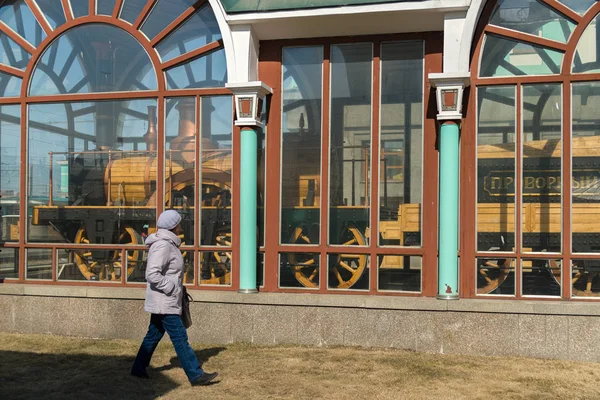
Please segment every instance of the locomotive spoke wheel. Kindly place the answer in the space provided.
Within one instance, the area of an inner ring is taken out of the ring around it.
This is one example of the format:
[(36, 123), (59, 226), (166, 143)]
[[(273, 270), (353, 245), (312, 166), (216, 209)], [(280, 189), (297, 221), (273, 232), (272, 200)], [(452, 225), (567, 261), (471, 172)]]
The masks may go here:
[(506, 258), (506, 261), (501, 265), (488, 261), (484, 265), (484, 267), (479, 268), (479, 275), (478, 279), (483, 279), (484, 287), (477, 287), (477, 294), (487, 294), (497, 289), (506, 279), (511, 269), (510, 266), (510, 260)]
[[(312, 255), (303, 253), (289, 253), (288, 260), (295, 278), (305, 287), (310, 288), (318, 288), (318, 283), (317, 278), (319, 274), (319, 266), (318, 264)], [(293, 244), (311, 244), (310, 239), (307, 235), (302, 227), (296, 227), (291, 236), (290, 243)]]
[[(596, 297), (600, 296), (600, 293), (592, 291), (592, 287), (594, 279), (598, 277), (598, 272), (587, 272), (583, 270), (579, 270), (573, 274), (572, 279), (572, 294), (576, 296), (591, 297)], [(577, 282), (581, 282), (577, 286), (576, 284)], [(584, 290), (580, 288), (584, 285)], [(583, 285), (581, 283), (585, 283)]]
[[(84, 277), (88, 280), (109, 280), (116, 281), (120, 279), (121, 272), (123, 268), (120, 251), (114, 251), (110, 260), (102, 262), (93, 259), (92, 253), (88, 249), (75, 252), (75, 261), (78, 268)], [(143, 238), (131, 227), (124, 227), (119, 237), (119, 245), (143, 245)], [(127, 250), (127, 276), (131, 275), (141, 260), (143, 255), (143, 250)], [(85, 228), (80, 228), (76, 235), (74, 242), (76, 244), (90, 244), (90, 240), (87, 238)]]
[[(330, 279), (329, 283), (330, 287), (334, 287), (344, 289), (351, 288), (361, 278), (365, 271), (367, 262), (367, 256), (363, 254), (338, 254), (334, 262), (330, 264)], [(366, 237), (355, 227), (347, 227), (342, 233), (341, 242), (345, 245), (366, 245)]]

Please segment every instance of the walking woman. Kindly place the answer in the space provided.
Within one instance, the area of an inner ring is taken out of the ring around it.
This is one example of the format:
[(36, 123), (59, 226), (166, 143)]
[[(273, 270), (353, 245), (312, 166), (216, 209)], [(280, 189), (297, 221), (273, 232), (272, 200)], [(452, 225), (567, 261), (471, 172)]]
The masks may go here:
[(188, 336), (181, 318), (181, 312), (184, 262), (179, 248), (181, 241), (178, 236), (182, 231), (180, 226), (181, 218), (180, 214), (174, 210), (167, 210), (160, 215), (157, 222), (157, 232), (149, 236), (145, 242), (149, 249), (146, 273), (147, 286), (145, 301), (145, 311), (150, 312), (151, 316), (148, 331), (141, 345), (132, 367), (131, 375), (142, 378), (150, 378), (146, 370), (149, 365), (153, 353), (166, 331), (168, 333), (183, 368), (189, 380), (192, 385), (205, 385), (210, 383), (217, 377), (218, 373), (209, 373), (202, 370), (195, 354), (188, 342)]

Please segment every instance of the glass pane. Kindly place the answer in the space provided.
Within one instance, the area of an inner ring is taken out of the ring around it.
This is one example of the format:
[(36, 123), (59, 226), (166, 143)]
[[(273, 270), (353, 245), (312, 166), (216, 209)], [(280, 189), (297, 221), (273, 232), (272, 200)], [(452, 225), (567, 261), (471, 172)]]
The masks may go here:
[(477, 251), (512, 251), (515, 243), (515, 177), (516, 173), (515, 164), (516, 151), (515, 146), (516, 135), (515, 126), (516, 113), (515, 102), (515, 87), (477, 87), (478, 120), (477, 131), (477, 246)]
[(26, 249), (26, 279), (45, 280), (52, 280), (52, 249)]
[(147, 261), (148, 251), (144, 250), (139, 250), (130, 250), (126, 251), (127, 255), (128, 263), (128, 270), (126, 278), (126, 282), (130, 283), (141, 282), (146, 282), (145, 276)]
[(215, 17), (211, 7), (207, 4), (199, 10), (190, 18), (159, 44), (156, 48), (160, 55), (163, 62), (170, 60), (185, 53), (198, 49), (207, 44), (217, 40), (221, 39), (220, 31)]
[(595, 73), (600, 72), (600, 48), (598, 48), (598, 33), (600, 16), (596, 16), (585, 29), (577, 45), (575, 54), (573, 59), (572, 72), (575, 73)]
[(4, 33), (0, 33), (0, 62), (6, 65), (23, 70), (26, 68), (31, 56), (26, 50), (11, 39), (6, 35)]
[(500, 0), (495, 6), (490, 19), (490, 23), (501, 27), (534, 35), (541, 37), (566, 43), (571, 33), (575, 29), (575, 24), (558, 13), (551, 8), (535, 0)]
[(563, 57), (563, 53), (545, 48), (498, 37), (491, 35), (486, 35), (485, 41), (482, 52), (480, 71), (480, 77), (487, 77), (559, 74)]
[(581, 259), (579, 260), (572, 260), (572, 293), (574, 297), (596, 297), (600, 296), (600, 278), (599, 274), (600, 270), (600, 260), (596, 259)]
[(261, 288), (264, 287), (264, 266), (265, 268), (264, 261), (264, 253), (258, 253), (257, 262), (257, 287)]
[(78, 18), (83, 16), (87, 16), (89, 13), (89, 1), (74, 0), (70, 0), (70, 4), (72, 12), (73, 12), (74, 18)]
[(516, 260), (509, 258), (498, 258), (494, 259), (488, 258), (478, 258), (476, 261), (477, 266), (476, 277), (476, 289), (478, 295), (515, 295), (515, 270)]
[[(156, 99), (78, 103), (38, 104), (29, 106), (28, 142), (28, 191), (29, 212), (32, 216), (29, 226), (28, 237), (29, 242), (59, 242), (79, 244), (102, 244), (143, 245), (143, 239), (155, 222), (157, 165), (156, 154), (156, 138), (147, 133), (149, 123), (152, 119), (152, 110), (156, 108)], [(102, 265), (116, 262), (114, 252), (99, 250), (94, 252), (82, 262), (89, 267), (95, 263)], [(91, 271), (88, 279), (98, 279), (98, 275)]]
[(152, 39), (178, 17), (188, 8), (192, 6), (197, 0), (158, 0), (147, 18), (141, 28), (142, 32), (150, 39)]
[(225, 53), (225, 49), (220, 49), (173, 68), (166, 71), (167, 85), (168, 89), (200, 88), (217, 87), (224, 87), (227, 80), (227, 75)]
[(522, 296), (529, 296), (534, 295), (537, 296), (561, 296), (561, 261), (556, 259), (521, 259), (522, 277)]
[(114, 8), (115, 4), (115, 0), (97, 0), (96, 3), (97, 14), (100, 15), (112, 15)]
[[(57, 255), (56, 276), (59, 281), (97, 280), (120, 283), (123, 265), (120, 249), (105, 250), (74, 248), (72, 249), (57, 249)], [(111, 253), (104, 258), (110, 258), (111, 262), (104, 262), (100, 263), (92, 261), (94, 255), (101, 252)], [(128, 266), (128, 272), (133, 270), (135, 266), (134, 259)], [(136, 251), (138, 254), (142, 251)]]
[(11, 0), (3, 2), (0, 8), (0, 20), (10, 27), (13, 30), (35, 47), (37, 47), (46, 36), (45, 32), (44, 32), (27, 5), (24, 0)]
[[(157, 89), (156, 76), (151, 62), (143, 47), (131, 36), (119, 28), (105, 24), (87, 24), (69, 30), (52, 43), (41, 58), (41, 62), (34, 70), (29, 95), (36, 95), (122, 91)], [(82, 42), (81, 37), (94, 38), (91, 47), (86, 41)]]
[(380, 199), (379, 229), (380, 245), (420, 246), (421, 242), (421, 223), (420, 212), (422, 199), (423, 93), (423, 42), (418, 42), (383, 43), (381, 51), (381, 72), (380, 165), (379, 191)]
[(296, 288), (300, 288), (319, 289), (319, 277), (320, 257), (319, 253), (285, 253), (280, 254), (279, 277), (279, 287)]
[(16, 97), (20, 96), (20, 94), (22, 83), (22, 79), (18, 77), (7, 74), (0, 71), (0, 96), (5, 97)]
[(36, 0), (37, 5), (38, 5), (51, 27), (55, 29), (66, 22), (65, 14), (63, 9), (61, 0)]
[(232, 151), (233, 102), (231, 96), (213, 96), (201, 98), (201, 123), (200, 134), (201, 138), (200, 151), (202, 163), (200, 179), (202, 183), (201, 206), (201, 245), (215, 245), (230, 248), (232, 239), (231, 229)]
[(378, 290), (385, 291), (398, 291), (421, 292), (422, 270), (422, 257), (418, 256), (386, 255), (384, 256), (378, 256)]
[(329, 268), (328, 275), (328, 289), (334, 289), (369, 290), (369, 256), (365, 254), (328, 254), (328, 264)]
[(330, 193), (329, 244), (366, 245), (368, 241), (363, 234), (369, 225), (370, 189), (371, 120), (372, 88), (372, 44), (335, 45), (331, 47), (331, 85), (330, 170), (329, 186)]
[[(165, 157), (165, 208), (175, 208), (182, 216), (182, 223), (183, 233), (180, 239), (188, 245), (193, 245), (195, 237), (194, 210), (196, 194), (195, 190), (196, 152), (196, 108), (195, 97), (171, 99), (166, 100), (166, 123), (165, 132), (166, 136)], [(149, 130), (154, 137), (158, 134), (156, 125), (154, 122)]]
[(21, 195), (20, 186), (20, 162), (21, 158), (20, 133), (20, 106), (16, 105), (9, 106), (5, 105), (0, 107), (0, 188), (1, 208), (0, 206), (2, 241), (6, 241), (15, 242), (19, 240), (20, 202)]
[(323, 49), (320, 45), (312, 47), (291, 47), (283, 49), (283, 105), (282, 114), (281, 193), (282, 214), (281, 243), (306, 244), (318, 244), (320, 240), (320, 223), (321, 175), (322, 75)]
[(523, 236), (523, 251), (561, 251), (561, 197), (562, 109), (561, 85), (531, 85), (523, 86), (523, 171), (522, 181), (523, 209), (522, 228)]
[(557, 0), (562, 3), (574, 11), (582, 15), (598, 0)]
[(597, 222), (600, 215), (600, 183), (599, 178), (600, 172), (597, 161), (600, 156), (600, 137), (598, 113), (600, 106), (600, 82), (584, 82), (573, 84), (572, 89), (572, 180), (572, 209), (571, 213), (572, 243), (573, 252), (600, 252), (600, 228)]
[[(19, 250), (10, 248), (3, 248), (0, 252), (0, 283), (5, 279), (18, 279), (19, 275)], [(4, 226), (3, 224), (2, 229), (3, 239), (4, 237)]]
[(220, 250), (218, 251), (206, 251), (200, 253), (199, 267), (200, 269), (200, 285), (218, 285), (231, 286), (231, 250)]
[(122, 6), (120, 14), (120, 19), (122, 19), (133, 24), (143, 9), (147, 2), (147, 0), (125, 0), (122, 2)]

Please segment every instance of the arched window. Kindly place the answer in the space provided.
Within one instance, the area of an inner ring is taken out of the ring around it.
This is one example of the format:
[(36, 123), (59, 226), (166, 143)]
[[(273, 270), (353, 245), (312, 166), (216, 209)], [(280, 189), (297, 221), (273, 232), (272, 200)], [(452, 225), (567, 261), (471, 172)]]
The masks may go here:
[(472, 170), (476, 186), (463, 186), (464, 224), (468, 226), (464, 236), (465, 266), (472, 265), (469, 259), (472, 254), (476, 260), (470, 292), (475, 294), (518, 297), (537, 296), (565, 298), (600, 295), (600, 283), (597, 272), (600, 268), (600, 228), (596, 223), (600, 214), (600, 135), (598, 113), (600, 105), (600, 44), (598, 40), (600, 4), (593, 0), (496, 0), (488, 3), (482, 14), (471, 65), (473, 87), (470, 104), (476, 139), (463, 155), (467, 181)]
[[(2, 238), (14, 252), (14, 257), (3, 257), (0, 277), (62, 281), (82, 280), (126, 283), (143, 281), (146, 255), (143, 239), (155, 230), (156, 209), (175, 208), (183, 215), (183, 250), (186, 262), (186, 283), (230, 285), (231, 253), (232, 98), (225, 86), (227, 75), (224, 46), (217, 21), (208, 0), (8, 0), (0, 4), (0, 124), (2, 216)], [(22, 159), (27, 168), (18, 167)]]

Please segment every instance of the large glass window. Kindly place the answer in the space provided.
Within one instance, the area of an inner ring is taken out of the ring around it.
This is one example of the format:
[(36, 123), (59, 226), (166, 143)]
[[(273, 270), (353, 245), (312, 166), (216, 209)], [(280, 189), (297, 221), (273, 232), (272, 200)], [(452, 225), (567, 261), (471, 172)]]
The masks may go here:
[(366, 245), (366, 241), (352, 233), (352, 228), (356, 227), (362, 232), (369, 223), (371, 196), (371, 162), (372, 67), (373, 45), (369, 43), (362, 44), (340, 45), (331, 46), (331, 77), (330, 158), (329, 193), (330, 197), (329, 224), (329, 243), (343, 245)]
[(323, 47), (319, 46), (283, 48), (283, 90), (281, 176), (281, 196), (282, 212), (281, 243), (302, 244), (318, 244), (320, 240), (321, 161), (322, 136), (321, 134), (322, 80)]

